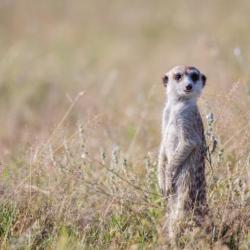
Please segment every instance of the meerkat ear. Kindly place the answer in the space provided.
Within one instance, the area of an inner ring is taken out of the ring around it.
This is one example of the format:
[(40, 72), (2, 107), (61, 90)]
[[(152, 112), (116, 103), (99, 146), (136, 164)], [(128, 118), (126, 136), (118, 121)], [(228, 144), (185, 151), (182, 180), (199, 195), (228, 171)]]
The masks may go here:
[(167, 87), (168, 81), (169, 79), (167, 75), (164, 75), (162, 78), (162, 80), (164, 87)]
[(205, 86), (206, 82), (206, 76), (203, 74), (202, 73), (201, 80), (202, 78), (203, 88)]

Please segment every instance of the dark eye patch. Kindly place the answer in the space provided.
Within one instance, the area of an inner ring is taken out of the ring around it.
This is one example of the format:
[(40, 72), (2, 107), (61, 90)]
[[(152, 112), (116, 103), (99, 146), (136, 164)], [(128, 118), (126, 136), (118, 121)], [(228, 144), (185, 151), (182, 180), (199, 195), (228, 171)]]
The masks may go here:
[(180, 81), (182, 77), (182, 74), (181, 73), (177, 73), (174, 75), (174, 79), (177, 81)]
[(199, 74), (195, 72), (193, 72), (194, 73), (191, 73), (190, 77), (194, 83), (195, 82), (199, 79)]

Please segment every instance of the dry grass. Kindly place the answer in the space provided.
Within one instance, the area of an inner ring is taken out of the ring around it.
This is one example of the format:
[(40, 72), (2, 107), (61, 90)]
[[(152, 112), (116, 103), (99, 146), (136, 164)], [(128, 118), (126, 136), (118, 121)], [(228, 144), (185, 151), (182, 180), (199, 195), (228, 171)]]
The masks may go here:
[[(250, 5), (247, 0), (238, 2), (225, 0), (201, 2), (197, 1), (121, 1), (59, 1), (7, 0), (0, 3), (0, 160), (0, 239), (1, 249), (170, 249), (169, 241), (163, 231), (165, 204), (157, 188), (155, 175), (157, 150), (160, 138), (160, 121), (164, 98), (164, 91), (161, 81), (162, 74), (175, 64), (189, 64), (197, 66), (207, 75), (208, 82), (200, 103), (211, 151), (216, 140), (216, 148), (211, 155), (212, 169), (207, 162), (208, 198), (215, 228), (208, 234), (201, 229), (187, 232), (177, 242), (178, 248), (193, 249), (250, 249), (250, 243), (250, 124), (250, 84), (250, 58), (249, 13)], [(205, 118), (209, 113), (213, 114), (214, 120)]]

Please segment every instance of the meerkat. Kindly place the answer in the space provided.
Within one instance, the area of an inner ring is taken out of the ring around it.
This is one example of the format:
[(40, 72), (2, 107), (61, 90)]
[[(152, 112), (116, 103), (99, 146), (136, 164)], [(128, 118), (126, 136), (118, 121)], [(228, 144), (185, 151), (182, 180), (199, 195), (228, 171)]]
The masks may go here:
[(168, 214), (171, 219), (169, 225), (169, 230), (172, 231), (178, 219), (185, 216), (185, 212), (190, 211), (195, 218), (203, 218), (207, 207), (206, 198), (205, 161), (205, 145), (206, 145), (202, 120), (197, 105), (197, 100), (201, 94), (206, 82), (206, 76), (200, 72), (197, 68), (188, 66), (176, 66), (164, 75), (163, 79), (163, 83), (166, 88), (167, 99), (163, 113), (162, 124), (162, 138), (159, 152), (157, 173), (159, 186), (162, 193), (168, 200), (169, 209)]

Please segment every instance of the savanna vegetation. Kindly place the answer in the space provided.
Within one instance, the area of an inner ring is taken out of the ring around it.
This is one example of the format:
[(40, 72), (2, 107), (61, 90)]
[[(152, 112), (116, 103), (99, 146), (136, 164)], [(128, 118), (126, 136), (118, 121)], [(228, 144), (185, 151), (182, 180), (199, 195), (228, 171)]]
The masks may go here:
[(248, 0), (188, 1), (125, 1), (119, 0), (65, 1), (3, 0), (0, 4), (0, 239), (1, 249), (171, 249), (168, 238), (162, 230), (164, 224), (166, 205), (159, 192), (156, 179), (157, 152), (160, 140), (160, 122), (165, 96), (165, 91), (160, 79), (168, 69), (177, 64), (196, 65), (207, 77), (207, 84), (199, 103), (206, 130), (206, 135), (209, 146), (207, 165), (208, 199), (214, 225), (210, 233), (200, 228), (188, 231), (177, 241), (177, 249), (250, 249), (250, 243), (250, 98), (250, 38), (249, 34), (250, 4)]

